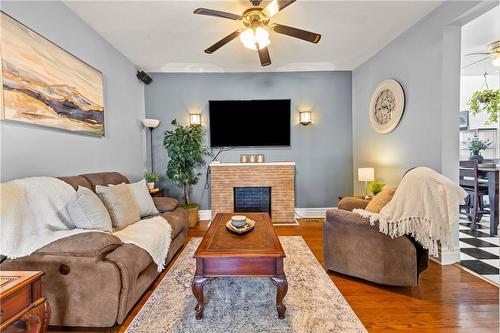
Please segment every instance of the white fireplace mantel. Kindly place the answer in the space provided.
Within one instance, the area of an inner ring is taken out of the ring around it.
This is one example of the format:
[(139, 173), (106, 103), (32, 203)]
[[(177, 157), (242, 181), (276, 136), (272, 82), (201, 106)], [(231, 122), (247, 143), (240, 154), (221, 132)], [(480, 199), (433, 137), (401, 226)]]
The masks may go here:
[(295, 166), (295, 162), (273, 162), (253, 163), (249, 163), (229, 162), (212, 162), (209, 167), (213, 167), (236, 166)]

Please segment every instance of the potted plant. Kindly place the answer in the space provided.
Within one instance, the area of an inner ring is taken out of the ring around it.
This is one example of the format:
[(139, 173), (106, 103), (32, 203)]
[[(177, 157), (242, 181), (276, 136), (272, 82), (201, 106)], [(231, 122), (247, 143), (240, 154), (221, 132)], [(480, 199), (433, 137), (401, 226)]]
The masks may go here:
[(486, 149), (490, 146), (492, 142), (488, 139), (486, 140), (481, 140), (476, 136), (467, 140), (468, 148), (470, 152), (469, 160), (477, 160), (478, 164), (480, 164), (483, 162), (484, 158), (480, 153), (481, 151)]
[(482, 111), (486, 112), (489, 118), (486, 124), (495, 123), (498, 121), (498, 117), (500, 110), (500, 90), (493, 90), (487, 89), (474, 92), (468, 104), (473, 115), (476, 115)]
[(369, 192), (371, 192), (374, 196), (381, 192), (385, 184), (376, 180), (369, 183), (367, 188)]
[(203, 143), (204, 132), (202, 126), (192, 125), (181, 126), (175, 119), (170, 123), (174, 126), (174, 130), (165, 131), (163, 145), (167, 152), (170, 159), (167, 166), (166, 174), (169, 180), (183, 188), (184, 208), (188, 211), (189, 217), (189, 227), (195, 226), (199, 219), (199, 209), (198, 205), (190, 201), (190, 194), (193, 185), (197, 184), (201, 173), (195, 171), (205, 164), (204, 156), (209, 155), (209, 150)]
[(159, 182), (159, 176), (155, 174), (150, 172), (146, 172), (144, 175), (144, 179), (146, 180), (147, 186), (149, 190), (153, 190), (155, 187), (155, 183)]

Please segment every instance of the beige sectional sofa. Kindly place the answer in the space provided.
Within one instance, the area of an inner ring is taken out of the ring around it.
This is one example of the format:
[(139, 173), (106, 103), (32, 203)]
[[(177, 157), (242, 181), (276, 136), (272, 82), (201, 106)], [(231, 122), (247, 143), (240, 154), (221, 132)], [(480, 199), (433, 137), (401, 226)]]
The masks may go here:
[[(123, 244), (115, 235), (98, 232), (88, 232), (58, 240), (38, 250), (31, 255), (13, 260), (7, 259), (0, 264), (0, 270), (36, 270), (45, 272), (42, 282), (43, 286), (43, 296), (48, 298), (52, 311), (50, 325), (94, 327), (109, 327), (123, 322), (127, 314), (159, 274), (151, 256), (144, 250), (132, 244)], [(176, 199), (162, 198), (153, 198), (161, 215), (166, 218), (172, 227), (172, 240), (166, 261), (168, 263), (181, 248), (186, 240), (188, 228), (188, 219), (186, 211), (178, 206)], [(115, 172), (107, 172), (68, 177), (59, 178), (77, 189), (80, 185), (95, 190), (96, 185), (120, 184), (129, 182), (125, 176)]]

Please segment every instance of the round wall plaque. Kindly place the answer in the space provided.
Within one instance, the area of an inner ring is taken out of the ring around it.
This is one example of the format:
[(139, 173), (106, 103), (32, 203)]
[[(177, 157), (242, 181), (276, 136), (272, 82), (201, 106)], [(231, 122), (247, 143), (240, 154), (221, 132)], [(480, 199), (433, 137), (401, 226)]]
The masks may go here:
[(371, 124), (375, 131), (381, 134), (386, 134), (394, 130), (400, 121), (404, 111), (405, 103), (405, 98), (402, 86), (396, 80), (385, 80), (379, 84), (375, 90), (370, 101), (369, 112)]

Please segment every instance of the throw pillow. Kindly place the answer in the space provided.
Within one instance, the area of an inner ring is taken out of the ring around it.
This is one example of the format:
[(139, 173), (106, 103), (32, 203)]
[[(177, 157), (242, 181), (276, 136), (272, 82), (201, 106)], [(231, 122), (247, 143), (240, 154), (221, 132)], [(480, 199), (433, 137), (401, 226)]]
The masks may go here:
[(127, 185), (131, 191), (132, 194), (138, 204), (140, 211), (140, 216), (142, 217), (147, 216), (154, 215), (159, 213), (158, 209), (157, 209), (149, 191), (146, 184), (146, 182), (143, 178), (141, 181)]
[(120, 230), (131, 224), (140, 220), (140, 209), (129, 188), (126, 184), (121, 184), (114, 186), (106, 186), (96, 185), (96, 192), (106, 207), (110, 214), (114, 229)]
[(365, 209), (366, 211), (374, 213), (379, 213), (382, 208), (390, 202), (393, 196), (396, 191), (396, 188), (392, 187), (393, 188), (387, 188), (383, 190), (373, 197), (371, 201), (368, 204)]
[(112, 225), (111, 218), (106, 208), (96, 194), (86, 187), (79, 186), (77, 191), (74, 196), (69, 202), (66, 207), (67, 214), (69, 218), (69, 222), (73, 228), (85, 229), (100, 230), (110, 232), (112, 231)]

